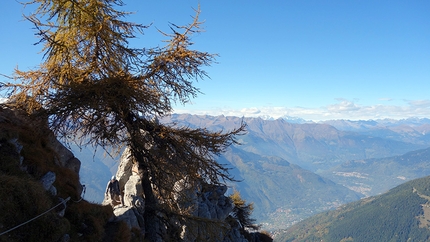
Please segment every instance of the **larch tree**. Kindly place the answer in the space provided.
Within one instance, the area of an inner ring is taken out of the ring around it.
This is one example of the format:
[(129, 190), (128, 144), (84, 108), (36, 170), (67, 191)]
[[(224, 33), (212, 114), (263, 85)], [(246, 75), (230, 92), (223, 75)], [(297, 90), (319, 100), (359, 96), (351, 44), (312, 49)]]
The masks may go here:
[(234, 207), (232, 212), (232, 216), (237, 219), (238, 223), (239, 223), (242, 230), (248, 229), (257, 230), (259, 229), (259, 226), (255, 224), (255, 220), (251, 217), (252, 212), (254, 208), (252, 203), (248, 203), (244, 200), (241, 197), (239, 192), (238, 191), (234, 191), (230, 196), (231, 200), (233, 201)]
[(34, 69), (26, 71), (16, 70), (13, 82), (3, 83), (1, 88), (9, 93), (9, 105), (25, 109), (29, 115), (42, 115), (47, 118), (50, 127), (59, 137), (79, 142), (86, 141), (81, 145), (91, 145), (108, 149), (112, 148), (117, 149), (124, 145), (129, 146), (133, 160), (139, 167), (145, 199), (145, 238), (153, 241), (158, 237), (155, 226), (161, 222), (169, 229), (169, 216), (175, 216), (179, 222), (192, 217), (179, 209), (174, 197), (174, 184), (184, 178), (192, 184), (202, 180), (210, 184), (222, 184), (227, 180), (232, 180), (227, 168), (216, 161), (216, 156), (221, 154), (230, 145), (236, 143), (235, 136), (244, 132), (245, 128), (244, 123), (234, 130), (225, 132), (216, 132), (201, 128), (180, 127), (173, 124), (163, 124), (156, 120), (172, 113), (172, 103), (178, 102), (185, 105), (200, 92), (192, 83), (208, 76), (202, 68), (213, 63), (216, 55), (191, 49), (191, 35), (201, 32), (198, 8), (192, 23), (182, 26), (171, 24), (172, 33), (161, 33), (163, 37), (168, 39), (164, 47), (139, 48), (131, 47), (128, 41), (143, 33), (148, 26), (125, 21), (129, 13), (115, 9), (125, 4), (120, 0), (33, 0), (30, 4), (36, 4), (37, 8), (27, 19), (34, 24), (44, 55), (41, 64)]

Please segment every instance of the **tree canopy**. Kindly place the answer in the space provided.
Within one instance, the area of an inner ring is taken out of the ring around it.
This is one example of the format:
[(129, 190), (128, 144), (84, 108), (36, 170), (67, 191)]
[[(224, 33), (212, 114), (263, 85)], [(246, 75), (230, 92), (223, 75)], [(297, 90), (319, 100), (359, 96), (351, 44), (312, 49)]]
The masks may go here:
[(173, 195), (173, 184), (185, 177), (193, 184), (202, 179), (209, 184), (219, 184), (226, 180), (232, 179), (226, 167), (214, 159), (230, 145), (237, 143), (235, 136), (244, 132), (245, 128), (244, 124), (234, 130), (213, 132), (203, 128), (196, 129), (158, 122), (159, 119), (173, 111), (172, 103), (186, 104), (191, 98), (195, 98), (200, 91), (193, 83), (208, 76), (202, 67), (211, 65), (217, 55), (191, 49), (191, 36), (202, 31), (199, 19), (199, 9), (189, 25), (170, 25), (171, 33), (160, 32), (162, 37), (167, 39), (163, 47), (131, 47), (128, 41), (143, 33), (148, 26), (129, 22), (125, 20), (130, 13), (115, 9), (125, 4), (120, 0), (33, 0), (30, 4), (37, 4), (37, 9), (30, 15), (25, 18), (34, 24), (44, 54), (41, 65), (32, 70), (16, 70), (13, 82), (3, 83), (2, 90), (8, 90), (10, 103), (19, 108), (23, 108), (31, 115), (42, 115), (47, 118), (50, 128), (60, 137), (97, 146), (118, 148), (126, 145), (131, 149), (131, 155), (141, 171), (143, 189), (145, 196), (145, 223), (148, 238), (154, 241), (156, 236), (153, 227), (160, 219), (160, 214), (173, 214), (184, 218), (186, 214), (177, 209)]

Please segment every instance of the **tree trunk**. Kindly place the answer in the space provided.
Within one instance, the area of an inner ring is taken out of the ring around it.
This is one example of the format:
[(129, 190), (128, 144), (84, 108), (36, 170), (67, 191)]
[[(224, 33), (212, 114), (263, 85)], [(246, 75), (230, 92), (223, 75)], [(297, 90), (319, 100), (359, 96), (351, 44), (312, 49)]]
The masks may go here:
[(140, 125), (139, 126), (140, 119), (135, 116), (132, 112), (124, 112), (127, 113), (124, 124), (125, 122), (127, 129), (130, 136), (130, 140), (129, 145), (131, 149), (131, 154), (134, 158), (138, 165), (138, 169), (141, 180), (143, 191), (144, 192), (145, 208), (143, 216), (145, 225), (145, 240), (152, 242), (156, 242), (163, 241), (159, 233), (160, 231), (160, 222), (157, 216), (157, 200), (153, 190), (150, 178), (149, 165), (150, 160), (145, 156), (142, 141), (142, 131)]
[(143, 190), (145, 198), (145, 208), (143, 218), (144, 216), (145, 228), (145, 239), (149, 241), (154, 242), (162, 241), (160, 236), (158, 232), (160, 232), (160, 222), (157, 216), (157, 200), (154, 194), (151, 183), (147, 168), (144, 164), (145, 164), (145, 157), (137, 153), (135, 157), (139, 165), (139, 172), (142, 183)]

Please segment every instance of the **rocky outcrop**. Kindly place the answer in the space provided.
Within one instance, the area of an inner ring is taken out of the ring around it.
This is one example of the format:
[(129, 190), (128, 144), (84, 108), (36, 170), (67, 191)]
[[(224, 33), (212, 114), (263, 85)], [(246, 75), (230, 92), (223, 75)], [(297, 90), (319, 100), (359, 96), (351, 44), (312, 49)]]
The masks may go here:
[(47, 137), (48, 139), (48, 147), (49, 147), (55, 151), (57, 155), (55, 159), (56, 164), (72, 170), (78, 174), (79, 174), (81, 164), (80, 160), (75, 157), (74, 154), (61, 143), (56, 138), (51, 132)]
[(235, 242), (246, 242), (248, 241), (241, 233), (238, 226), (235, 226), (235, 219), (229, 216), (233, 209), (233, 204), (230, 198), (226, 197), (227, 187), (222, 185), (210, 185), (203, 182), (191, 186), (182, 180), (175, 185), (179, 197), (184, 193), (186, 197), (184, 199), (180, 199), (180, 204), (182, 205), (182, 209), (192, 209), (192, 215), (208, 222), (198, 222), (191, 221), (182, 227), (182, 238), (186, 241), (191, 241), (195, 242), (200, 241), (212, 241)]
[(28, 115), (24, 112), (14, 109), (6, 105), (0, 105), (0, 201), (0, 240), (4, 238), (10, 241), (103, 241), (104, 227), (112, 213), (112, 209), (108, 207), (103, 207), (97, 204), (92, 204), (82, 199), (81, 195), (83, 187), (79, 181), (79, 174), (81, 162), (60, 142), (56, 139), (54, 134), (48, 127), (46, 120)]
[[(192, 221), (187, 224), (182, 226), (182, 231), (181, 236), (184, 241), (212, 241), (235, 242), (246, 242), (248, 241), (241, 233), (238, 225), (230, 215), (233, 208), (233, 204), (230, 198), (224, 194), (228, 191), (226, 186), (209, 185), (203, 182), (190, 184), (185, 177), (182, 181), (177, 182), (174, 186), (176, 192), (175, 197), (182, 209), (187, 210), (192, 209), (191, 215), (200, 218), (199, 222)], [(130, 229), (139, 229), (143, 234), (145, 229), (143, 217), (145, 210), (145, 204), (141, 181), (137, 167), (131, 161), (128, 148), (122, 155), (116, 177), (120, 184), (124, 205), (117, 204), (112, 201), (108, 194), (105, 198), (102, 204), (113, 206), (115, 216), (114, 221), (124, 221)], [(160, 234), (165, 233), (160, 224)], [(206, 223), (201, 223), (201, 221), (209, 221)], [(161, 242), (163, 236), (159, 236)]]
[(130, 160), (130, 151), (128, 147), (127, 147), (122, 154), (120, 159), (120, 163), (117, 170), (116, 175), (116, 177), (120, 184), (120, 187), (123, 188), (129, 179), (133, 174), (132, 172), (133, 168), (133, 164)]

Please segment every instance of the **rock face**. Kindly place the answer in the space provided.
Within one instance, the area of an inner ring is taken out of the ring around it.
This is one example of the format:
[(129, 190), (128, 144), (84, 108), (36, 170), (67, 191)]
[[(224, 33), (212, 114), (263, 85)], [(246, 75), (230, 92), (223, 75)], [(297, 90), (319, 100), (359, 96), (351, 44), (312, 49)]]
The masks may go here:
[(81, 163), (74, 155), (71, 151), (64, 146), (61, 142), (59, 142), (53, 134), (49, 134), (47, 138), (48, 138), (48, 146), (54, 150), (55, 150), (58, 155), (55, 160), (56, 164), (70, 169), (79, 174)]
[[(184, 241), (205, 241), (244, 242), (248, 241), (240, 232), (240, 228), (237, 223), (225, 223), (230, 220), (234, 220), (230, 215), (233, 208), (233, 203), (225, 194), (227, 190), (227, 186), (219, 186), (211, 185), (201, 182), (198, 184), (189, 184), (185, 179), (175, 184), (175, 189), (177, 193), (175, 197), (178, 201), (182, 209), (188, 209), (192, 208), (192, 215), (208, 221), (218, 221), (204, 224), (193, 222), (183, 226), (181, 236)], [(120, 164), (116, 176), (119, 181), (123, 197), (124, 206), (119, 205), (112, 202), (109, 196), (106, 196), (102, 204), (106, 205), (109, 204), (114, 207), (115, 221), (124, 221), (131, 228), (139, 229), (144, 234), (145, 227), (143, 217), (145, 210), (144, 196), (140, 177), (137, 168), (131, 161), (128, 148), (121, 156)], [(160, 224), (160, 234), (165, 233)], [(163, 241), (163, 236), (160, 236), (159, 241)]]

